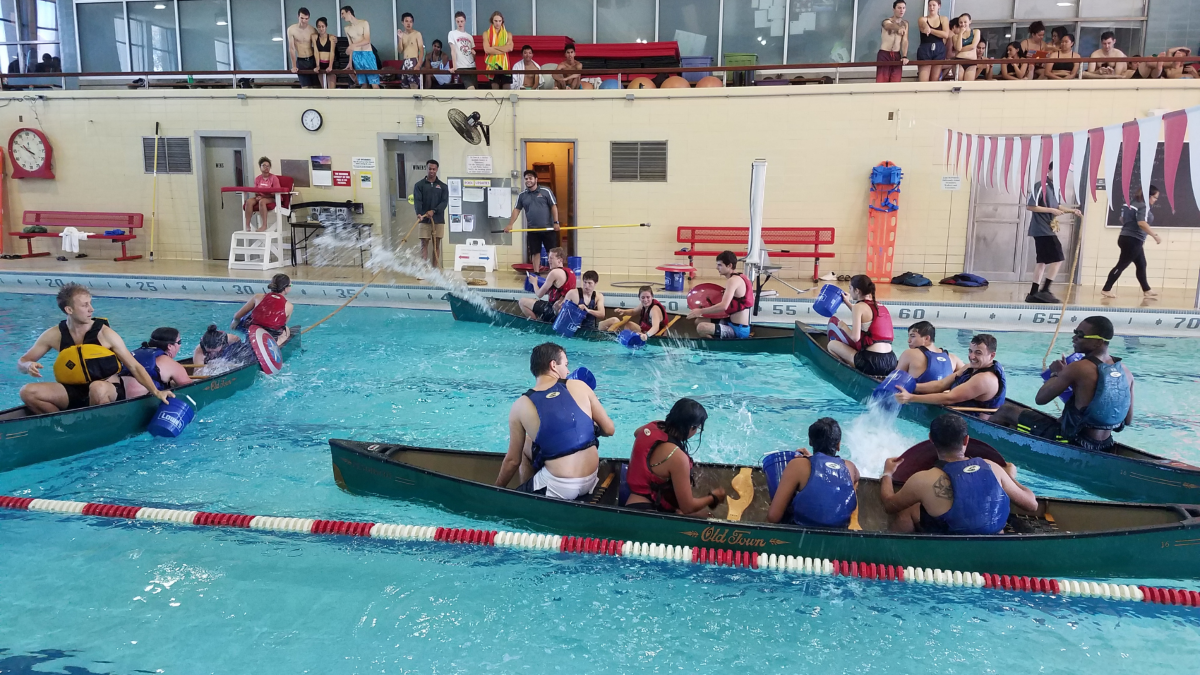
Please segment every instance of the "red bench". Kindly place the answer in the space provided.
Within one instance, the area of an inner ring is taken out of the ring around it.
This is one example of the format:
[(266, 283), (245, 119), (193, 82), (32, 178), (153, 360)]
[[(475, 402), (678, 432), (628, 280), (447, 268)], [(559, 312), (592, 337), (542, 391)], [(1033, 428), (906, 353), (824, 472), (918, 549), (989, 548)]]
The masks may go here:
[[(142, 258), (142, 255), (128, 255), (125, 243), (138, 237), (132, 233), (132, 228), (141, 228), (143, 224), (143, 213), (68, 212), (60, 211), (24, 211), (22, 221), (24, 227), (39, 225), (48, 228), (52, 227), (97, 228), (104, 230), (123, 229), (124, 234), (92, 234), (88, 239), (106, 239), (121, 243), (122, 254), (113, 260), (124, 261)], [(51, 237), (59, 239), (59, 232), (30, 232), (14, 231), (9, 234), (27, 241), (28, 253), (21, 257), (36, 257), (52, 255), (50, 252), (35, 253), (31, 244), (34, 238)]]
[[(821, 251), (819, 247), (832, 245), (835, 240), (835, 228), (819, 227), (767, 227), (762, 229), (763, 242), (771, 258), (814, 258), (814, 282), (819, 278), (819, 259), (832, 258), (835, 254), (830, 251)], [(692, 265), (694, 256), (715, 256), (724, 250), (731, 250), (740, 258), (746, 255), (745, 249), (749, 239), (749, 228), (729, 227), (679, 227), (677, 231), (677, 242), (689, 245), (685, 250), (676, 251), (675, 255), (686, 256)], [(725, 246), (709, 250), (697, 250), (697, 244), (720, 244)], [(811, 246), (812, 250), (789, 250), (789, 246)], [(743, 250), (731, 249), (727, 245), (736, 245)]]

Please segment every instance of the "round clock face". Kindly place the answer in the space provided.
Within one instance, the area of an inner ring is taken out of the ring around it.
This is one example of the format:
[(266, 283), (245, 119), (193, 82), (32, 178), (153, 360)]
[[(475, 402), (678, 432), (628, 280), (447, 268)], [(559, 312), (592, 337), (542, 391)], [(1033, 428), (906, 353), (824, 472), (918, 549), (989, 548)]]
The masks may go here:
[(321, 114), (314, 109), (308, 109), (302, 113), (301, 121), (304, 128), (310, 131), (316, 131), (321, 127), (323, 122)]
[(14, 162), (24, 170), (32, 172), (38, 170), (46, 163), (46, 148), (41, 138), (31, 130), (21, 130), (13, 137), (11, 147)]

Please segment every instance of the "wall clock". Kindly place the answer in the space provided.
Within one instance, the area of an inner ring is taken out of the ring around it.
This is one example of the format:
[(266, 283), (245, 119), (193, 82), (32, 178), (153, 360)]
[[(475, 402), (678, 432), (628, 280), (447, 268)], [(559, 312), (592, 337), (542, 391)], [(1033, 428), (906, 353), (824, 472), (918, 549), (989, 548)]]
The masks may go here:
[(323, 121), (321, 114), (316, 109), (307, 109), (302, 113), (301, 120), (303, 127), (310, 132), (314, 132), (321, 128)]
[(51, 169), (52, 155), (52, 147), (45, 135), (40, 130), (29, 128), (18, 128), (11, 136), (9, 142), (9, 154), (13, 162), (13, 168), (12, 177), (17, 179), (28, 178), (37, 178), (54, 179), (55, 177)]

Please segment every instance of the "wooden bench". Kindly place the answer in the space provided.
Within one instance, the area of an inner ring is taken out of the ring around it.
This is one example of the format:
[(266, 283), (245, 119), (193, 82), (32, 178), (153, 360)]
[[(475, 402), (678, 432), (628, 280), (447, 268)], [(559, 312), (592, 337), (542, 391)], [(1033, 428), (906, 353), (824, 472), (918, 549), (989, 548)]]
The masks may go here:
[[(833, 252), (820, 250), (821, 246), (831, 246), (835, 240), (835, 229), (826, 227), (767, 227), (762, 229), (763, 242), (771, 258), (814, 258), (813, 281), (819, 280), (819, 259), (835, 257)], [(745, 256), (749, 237), (749, 227), (694, 227), (684, 226), (677, 229), (677, 242), (688, 245), (686, 249), (676, 251), (674, 255), (687, 256), (690, 264), (694, 264), (693, 256), (715, 256), (724, 250), (730, 250), (740, 258)], [(720, 244), (725, 246), (712, 249), (698, 250), (697, 244)], [(787, 247), (811, 246), (812, 250), (792, 250)], [(729, 248), (729, 245), (736, 245), (740, 248)]]
[[(27, 211), (23, 213), (22, 223), (23, 227), (39, 225), (48, 228), (52, 227), (95, 228), (106, 230), (123, 229), (124, 234), (92, 234), (88, 239), (108, 239), (121, 244), (122, 254), (113, 260), (124, 261), (142, 258), (142, 255), (128, 255), (125, 243), (138, 237), (131, 229), (143, 227), (143, 214), (139, 213), (73, 212), (59, 211)], [(32, 244), (33, 238), (59, 238), (59, 232), (33, 232), (13, 231), (9, 234), (27, 241), (28, 253), (21, 257), (36, 257), (52, 255), (50, 252), (35, 253)]]

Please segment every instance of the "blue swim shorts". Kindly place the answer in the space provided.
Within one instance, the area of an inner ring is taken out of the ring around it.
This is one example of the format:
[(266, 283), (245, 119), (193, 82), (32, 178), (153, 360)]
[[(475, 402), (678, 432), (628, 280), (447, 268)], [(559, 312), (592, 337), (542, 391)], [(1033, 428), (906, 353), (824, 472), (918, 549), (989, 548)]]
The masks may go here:
[[(352, 53), (352, 62), (355, 70), (377, 70), (378, 68), (373, 52), (367, 51), (356, 51)], [(380, 81), (379, 75), (357, 75), (357, 81), (359, 85), (366, 84), (375, 85), (379, 85)]]

